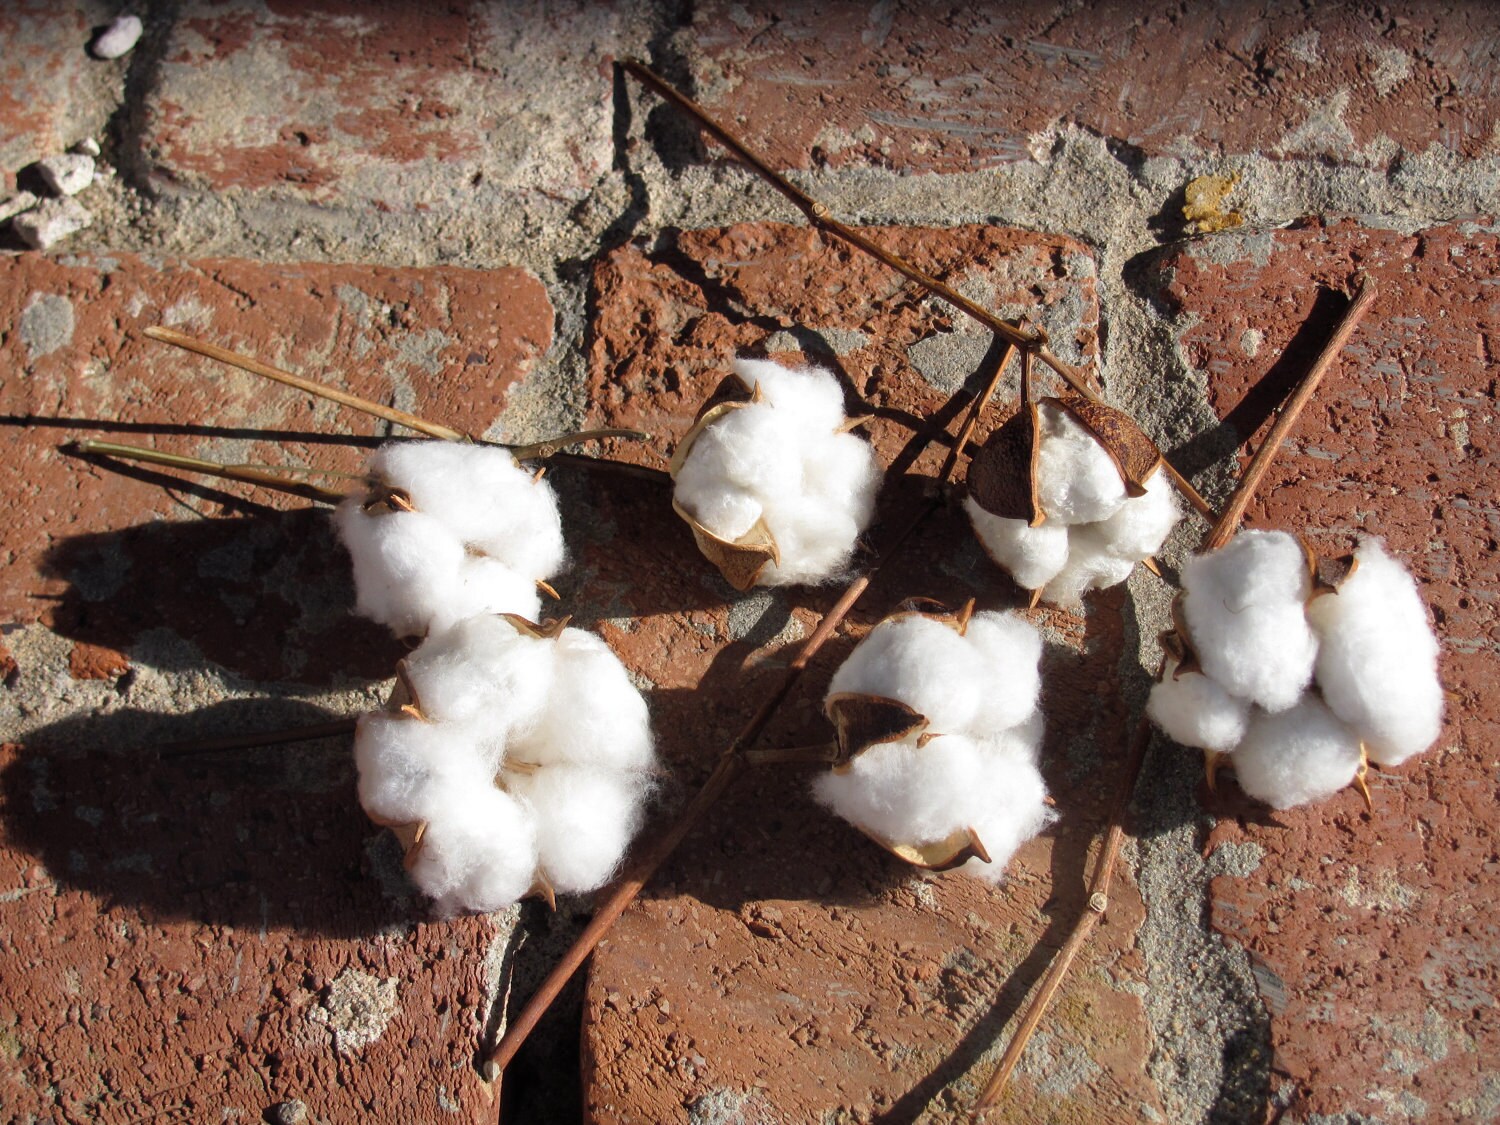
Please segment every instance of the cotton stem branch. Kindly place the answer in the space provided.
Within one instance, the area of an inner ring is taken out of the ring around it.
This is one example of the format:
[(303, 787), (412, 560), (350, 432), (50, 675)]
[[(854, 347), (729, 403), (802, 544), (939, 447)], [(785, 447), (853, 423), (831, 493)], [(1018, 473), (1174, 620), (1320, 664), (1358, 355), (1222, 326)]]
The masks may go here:
[[(1125, 837), (1125, 822), (1150, 739), (1150, 720), (1141, 716), (1132, 743), (1123, 788), (1118, 792), (1090, 885), (1087, 909), (1055, 958), (1024, 1014), (992, 1077), (971, 1112), (977, 1118), (996, 1103), (1032, 1035), (1062, 983), (1071, 964), (1106, 911), (1111, 878)], [(1243, 474), (1228, 504), (1203, 542), (1202, 551), (1219, 549), (1232, 538), (1270, 465), (1307, 404), (1375, 298), (1375, 281), (1361, 274), (1351, 304), (1305, 376), (1284, 403), (1275, 423)]]
[[(982, 324), (1011, 345), (1034, 355), (1080, 394), (1097, 402), (1101, 398), (1086, 372), (1061, 360), (1048, 346), (1045, 332), (1024, 330), (1017, 324), (1000, 318), (941, 281), (875, 242), (863, 233), (834, 219), (827, 207), (781, 175), (699, 105), (638, 60), (624, 60), (621, 67), (667, 101), (692, 117), (702, 128), (802, 212), (813, 227), (858, 248)], [(1178, 488), (1196, 510), (1211, 520), (1214, 512), (1188, 479), (1164, 460), (1164, 467)]]
[(165, 327), (153, 326), (143, 330), (147, 337), (173, 345), (236, 368), (383, 419), (438, 439), (454, 441), (468, 441), (470, 436), (451, 428), (427, 421), (417, 416), (296, 375), (254, 359)]
[(303, 481), (289, 480), (285, 471), (244, 464), (226, 464), (134, 446), (104, 441), (84, 440), (72, 444), (71, 449), (84, 454), (105, 455), (121, 459), (173, 468), (219, 478), (244, 482), (317, 502), (336, 505), (346, 496), (344, 492)]

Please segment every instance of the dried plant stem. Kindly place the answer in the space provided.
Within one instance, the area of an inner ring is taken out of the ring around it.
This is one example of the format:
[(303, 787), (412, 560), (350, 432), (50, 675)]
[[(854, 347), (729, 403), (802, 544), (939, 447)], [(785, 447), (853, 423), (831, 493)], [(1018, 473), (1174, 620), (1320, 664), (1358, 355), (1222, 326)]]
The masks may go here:
[[(801, 211), (813, 227), (853, 245), (978, 321), (1010, 344), (1036, 356), (1079, 393), (1098, 402), (1101, 398), (1086, 372), (1063, 361), (1047, 347), (1046, 333), (1024, 330), (1016, 324), (1000, 318), (936, 278), (883, 247), (859, 231), (835, 220), (826, 206), (790, 182), (696, 103), (639, 60), (623, 60), (621, 67), (666, 100), (694, 118), (701, 127)], [(1192, 484), (1163, 458), (1164, 467), (1180, 491), (1200, 514), (1212, 520), (1215, 513)]]
[(346, 718), (280, 730), (170, 743), (159, 748), (158, 755), (164, 760), (211, 752), (287, 744), (353, 734), (357, 724), (356, 718)]
[(1284, 403), (1269, 433), (1249, 464), (1218, 521), (1203, 542), (1201, 550), (1205, 552), (1223, 547), (1234, 534), (1263, 477), (1327, 372), (1378, 295), (1376, 284), (1368, 275), (1360, 274), (1354, 297), (1334, 331), (1306, 374)]
[[(1118, 791), (1089, 890), (1088, 906), (1053, 962), (1025, 1012), (995, 1072), (973, 1108), (975, 1118), (995, 1104), (1076, 955), (1107, 909), (1109, 885), (1125, 835), (1124, 824), (1150, 739), (1150, 721), (1144, 714), (1138, 723), (1130, 751), (1123, 787)], [(1309, 400), (1377, 295), (1373, 280), (1361, 274), (1353, 300), (1323, 349), (1284, 403), (1275, 423), (1240, 479), (1226, 507), (1202, 543), (1201, 551), (1219, 549), (1232, 538), (1262, 479)]]
[[(940, 471), (939, 479), (945, 482), (951, 480), (959, 459), (974, 431), (982, 414), (1018, 349), (1015, 345), (1008, 345), (985, 386), (972, 403)], [(1030, 353), (1023, 353), (1023, 385), (1029, 380), (1030, 362)]]
[(72, 448), (80, 453), (101, 455), (178, 469), (220, 478), (245, 482), (317, 502), (337, 505), (346, 496), (345, 492), (305, 482), (288, 479), (287, 471), (243, 464), (226, 464), (134, 446), (104, 441), (85, 440), (73, 443)]
[(173, 345), (316, 396), (324, 398), (442, 440), (468, 441), (470, 436), (451, 428), (427, 421), (419, 417), (301, 377), (254, 359), (165, 327), (153, 326), (145, 329), (144, 334), (150, 338)]
[(505, 446), (517, 460), (537, 460), (553, 457), (566, 447), (588, 441), (615, 438), (638, 441), (648, 440), (652, 435), (642, 430), (618, 428), (598, 428), (571, 432), (533, 444)]

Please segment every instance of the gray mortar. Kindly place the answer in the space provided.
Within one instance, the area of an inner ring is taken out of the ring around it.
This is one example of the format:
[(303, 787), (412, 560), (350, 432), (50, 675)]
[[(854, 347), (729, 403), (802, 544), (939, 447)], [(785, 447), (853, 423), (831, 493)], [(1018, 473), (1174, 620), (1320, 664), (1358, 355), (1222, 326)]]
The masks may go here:
[[(633, 87), (616, 114), (634, 146), (626, 163), (607, 172), (577, 201), (526, 193), (420, 214), (312, 205), (233, 191), (211, 196), (152, 188), (130, 154), (140, 149), (140, 95), (164, 57), (169, 9), (147, 14), (147, 35), (127, 59), (98, 70), (76, 111), (81, 136), (98, 135), (111, 114), (117, 135), (106, 139), (105, 159), (125, 166), (83, 193), (96, 223), (66, 244), (68, 254), (136, 252), (159, 256), (236, 256), (271, 262), (327, 261), (406, 266), (526, 267), (545, 283), (556, 314), (554, 343), (486, 436), (523, 441), (576, 427), (584, 412), (589, 262), (628, 237), (754, 220), (802, 223), (801, 214), (744, 170), (721, 161), (704, 166), (659, 157), (644, 125), (657, 100)], [(1174, 193), (1198, 175), (1233, 172), (1242, 178), (1226, 204), (1246, 216), (1247, 229), (1218, 237), (1239, 257), (1271, 228), (1310, 213), (1353, 214), (1366, 223), (1406, 231), (1469, 216), (1500, 213), (1500, 159), (1465, 160), (1439, 148), (1394, 156), (1387, 143), (1352, 152), (1332, 102), (1298, 128), (1340, 160), (1190, 153), (1132, 161), (1116, 156), (1106, 138), (1066, 124), (1031, 137), (1028, 158), (967, 174), (903, 175), (869, 167), (793, 175), (794, 179), (849, 222), (936, 225), (988, 223), (1073, 235), (1098, 256), (1104, 379), (1110, 394), (1170, 450), (1215, 425), (1205, 399), (1204, 374), (1187, 365), (1178, 342), (1186, 322), (1172, 323), (1126, 276), (1131, 259), (1162, 245), (1152, 223), (1169, 214)], [(1149, 909), (1139, 939), (1152, 983), (1143, 998), (1156, 1040), (1149, 1067), (1172, 1121), (1234, 1120), (1269, 1079), (1265, 1019), (1246, 957), (1206, 928), (1207, 880), (1215, 874), (1249, 872), (1259, 857), (1221, 849), (1204, 862), (1198, 847), (1211, 822), (1194, 800), (1195, 764), (1159, 742), (1148, 761), (1135, 812), (1142, 837), (1128, 852)], [(33, 626), (7, 636), (23, 672), (18, 686), (0, 696), (0, 735), (12, 740), (65, 717), (104, 716), (129, 708), (142, 743), (156, 732), (148, 713), (179, 716), (227, 699), (302, 700), (341, 714), (379, 705), (386, 686), (308, 694), (235, 679), (171, 636), (145, 636), (129, 654), (138, 673), (123, 693), (108, 683), (73, 681), (66, 671), (69, 642)], [(707, 97), (734, 97), (726, 79), (702, 63), (668, 0), (637, 0), (618, 9), (608, 53), (647, 55), (651, 43), (694, 66)], [(1158, 655), (1153, 637), (1169, 620), (1162, 584), (1139, 574), (1132, 581), (1134, 650), (1125, 656), (1130, 703), (1139, 708)], [(516, 925), (519, 940), (532, 936), (516, 986), (524, 993), (577, 930), (578, 919), (568, 907), (547, 926)], [(598, 73), (585, 68), (533, 84), (562, 107), (584, 104)], [(20, 330), (34, 352), (67, 334), (61, 310), (39, 302)], [(734, 1120), (748, 1108), (742, 1091), (715, 1091), (690, 1108), (694, 1121)], [(747, 599), (734, 616), (736, 634), (754, 634), (775, 606)], [(1217, 465), (1198, 479), (1211, 502), (1227, 493), (1226, 436)], [(487, 960), (487, 992), (497, 999), (503, 939), (515, 919), (506, 916)], [(1200, 531), (1184, 528), (1163, 554), (1169, 564), (1181, 558)], [(962, 347), (962, 329), (935, 347)]]

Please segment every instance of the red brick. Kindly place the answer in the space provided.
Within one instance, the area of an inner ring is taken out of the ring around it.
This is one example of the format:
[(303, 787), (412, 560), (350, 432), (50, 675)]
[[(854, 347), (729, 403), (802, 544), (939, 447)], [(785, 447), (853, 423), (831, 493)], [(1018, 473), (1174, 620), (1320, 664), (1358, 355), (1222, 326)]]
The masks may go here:
[(115, 6), (92, 1), (62, 5), (35, 0), (21, 0), (0, 7), (0, 154), (0, 188), (10, 187), (18, 170), (43, 156), (58, 153), (83, 137), (96, 136), (113, 106), (93, 98), (102, 76), (117, 78), (127, 64), (94, 60), (86, 51), (93, 27), (109, 22)]
[[(162, 323), (376, 400), (398, 404), (465, 431), (481, 433), (499, 418), (509, 388), (524, 378), (551, 343), (552, 310), (541, 283), (521, 270), (402, 269), (332, 265), (269, 265), (230, 260), (154, 261), (132, 257), (54, 260), (23, 254), (0, 260), (0, 322), (15, 326), (0, 344), (0, 403), (12, 466), (26, 466), (8, 488), (8, 517), (0, 539), (8, 564), (0, 575), (0, 620), (22, 623), (41, 619), (68, 637), (127, 651), (141, 634), (163, 626), (195, 644), (209, 658), (251, 678), (326, 682), (339, 675), (387, 676), (393, 649), (381, 629), (351, 622), (348, 565), (324, 518), (306, 510), (307, 502), (231, 483), (208, 493), (166, 488), (67, 454), (58, 447), (73, 438), (102, 438), (212, 459), (354, 471), (364, 455), (357, 442), (326, 438), (341, 433), (366, 440), (383, 431), (375, 420), (146, 339), (141, 329)], [(255, 519), (215, 518), (258, 511)]]
[[(140, 328), (163, 322), (383, 401), (393, 399), (461, 429), (484, 431), (550, 343), (552, 312), (541, 284), (524, 272), (102, 258), (51, 260), (28, 254), (0, 260), (1, 407), (10, 463), (1, 620), (42, 622), (77, 643), (49, 658), (27, 629), (24, 665), (0, 692), (18, 692), (31, 734), (0, 752), (0, 1103), (14, 1120), (259, 1119), (275, 1103), (300, 1098), (314, 1121), (494, 1121), (495, 1097), (473, 1068), (503, 916), (429, 923), (403, 880), (394, 843), (357, 808), (346, 738), (284, 750), (173, 757), (138, 748), (198, 734), (289, 726), (330, 718), (323, 708), (291, 700), (232, 701), (203, 691), (200, 677), (142, 663), (126, 672), (127, 654), (164, 630), (191, 643), (205, 658), (251, 679), (347, 684), (388, 676), (400, 651), (381, 631), (350, 619), (347, 564), (322, 515), (294, 512), (307, 504), (229, 483), (224, 493), (266, 502), (239, 504), (139, 480), (58, 453), (63, 439), (98, 436), (213, 457), (355, 469), (374, 422), (142, 338)], [(166, 678), (171, 704), (204, 708), (196, 715), (148, 714), (133, 681)], [(74, 677), (120, 676), (114, 685), (70, 681)], [(352, 435), (329, 445), (315, 435)]]
[(158, 185), (217, 191), (239, 189), (322, 203), (333, 202), (404, 211), (501, 205), (520, 192), (580, 199), (611, 166), (610, 81), (601, 53), (618, 33), (622, 17), (593, 4), (451, 4), (431, 5), (342, 3), (313, 6), (272, 1), (256, 6), (196, 1), (183, 7), (147, 105), (143, 146)]
[(1493, 594), (1500, 579), (1496, 542), (1495, 347), (1500, 335), (1494, 279), (1500, 272), (1500, 239), (1489, 224), (1457, 224), (1406, 234), (1346, 223), (1214, 236), (1165, 254), (1159, 264), (1163, 298), (1184, 315), (1183, 354), (1207, 376), (1212, 404), (1245, 438), (1325, 336), (1337, 302), (1318, 304), (1317, 286), (1344, 286), (1359, 269), (1378, 280), (1380, 296), (1274, 466), (1250, 514), (1252, 524), (1302, 529), (1316, 546), (1344, 544), (1355, 531), (1381, 535), (1414, 573), (1432, 608), (1442, 646), (1441, 673), (1451, 702), (1438, 746), (1396, 772), (1373, 776), (1375, 811), (1369, 816), (1351, 791), (1319, 807), (1271, 815), (1232, 799), (1210, 807), (1224, 816), (1210, 842), (1251, 842), (1266, 854), (1251, 878), (1220, 877), (1212, 886), (1214, 925), (1249, 950), (1271, 1014), (1276, 1061), (1295, 1119), (1357, 1113), (1384, 1120), (1473, 1120), (1491, 1111), (1497, 1031), (1494, 933), (1500, 925), (1494, 894), (1494, 761), (1500, 698), (1494, 663), (1500, 631)]
[(695, 8), (692, 67), (705, 104), (733, 118), (749, 142), (782, 168), (871, 164), (915, 171), (962, 172), (1029, 159), (1035, 133), (1070, 123), (1154, 155), (1265, 153), (1274, 156), (1318, 156), (1340, 163), (1384, 165), (1401, 149), (1421, 151), (1434, 144), (1466, 156), (1495, 155), (1500, 142), (1500, 12), (1491, 5), (1413, 0), (1381, 6), (1313, 6), (1286, 2), (1178, 7), (1121, 3), (1083, 5), (1070, 10), (1018, 4), (963, 6), (939, 15), (919, 5), (797, 5), (712, 0)]
[[(1048, 779), (1069, 814), (1054, 832), (1024, 848), (1002, 890), (956, 875), (918, 877), (816, 806), (807, 794), (808, 771), (778, 766), (742, 780), (595, 955), (585, 1003), (584, 1116), (591, 1122), (654, 1122), (739, 1109), (741, 1121), (819, 1120), (967, 1104), (995, 1061), (1000, 1032), (1080, 907), (1082, 862), (1108, 793), (1088, 778), (1119, 755), (1126, 722), (1116, 698), (1122, 644), (1118, 596), (1089, 621), (1044, 613), (1062, 641), (1049, 655)], [(840, 371), (849, 401), (877, 412), (871, 435), (886, 461), (898, 456), (930, 478), (944, 450), (921, 430), (923, 417), (954, 418), (954, 392), (976, 368), (985, 340), (882, 267), (797, 227), (752, 224), (684, 234), (651, 252), (626, 246), (596, 267), (589, 385), (591, 420), (654, 430), (655, 449), (620, 453), (659, 465), (733, 355), (762, 347), (794, 363), (809, 358)], [(837, 591), (800, 591), (732, 604), (655, 486), (595, 477), (589, 493), (602, 516), (576, 549), (584, 579), (571, 608), (606, 621), (606, 636), (655, 688), (651, 703), (675, 793), (693, 786), (780, 676), (789, 651), (776, 647), (811, 631)], [(1044, 1030), (1009, 1102), (1013, 1121), (1060, 1115), (1083, 1121), (1131, 1120), (1162, 1107), (1141, 1066), (1150, 1038), (1137, 994), (1145, 972), (1133, 937), (1144, 915), (1138, 892), (1124, 880), (1102, 939), (1085, 954), (1067, 999)], [(1058, 346), (1092, 357), (1097, 317), (1092, 258), (1070, 239), (992, 228), (871, 230), (871, 235), (1009, 313), (1043, 302)], [(921, 595), (997, 608), (1018, 603), (1018, 593), (975, 549), (960, 513), (942, 511), (881, 578), (773, 724), (765, 743), (791, 746), (828, 737), (816, 704), (832, 670), (866, 628), (905, 597)], [(921, 487), (889, 489), (876, 541), (908, 515)]]

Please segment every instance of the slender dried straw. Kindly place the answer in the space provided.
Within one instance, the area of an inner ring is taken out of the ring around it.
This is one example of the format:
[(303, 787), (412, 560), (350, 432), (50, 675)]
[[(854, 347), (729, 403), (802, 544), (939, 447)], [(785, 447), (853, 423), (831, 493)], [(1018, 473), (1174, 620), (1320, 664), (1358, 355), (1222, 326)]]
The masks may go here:
[[(1143, 714), (1135, 730), (1124, 773), (1124, 783), (1118, 792), (1089, 887), (1088, 904), (1065, 944), (1059, 950), (1023, 1015), (994, 1073), (971, 1110), (975, 1119), (997, 1102), (1035, 1030), (1067, 974), (1069, 967), (1106, 911), (1111, 880), (1125, 836), (1124, 826), (1152, 733), (1149, 719)], [(1304, 409), (1375, 298), (1376, 288), (1373, 280), (1361, 274), (1351, 304), (1320, 354), (1285, 402), (1271, 430), (1246, 469), (1222, 514), (1202, 542), (1200, 551), (1219, 549), (1233, 536), (1262, 479)]]

